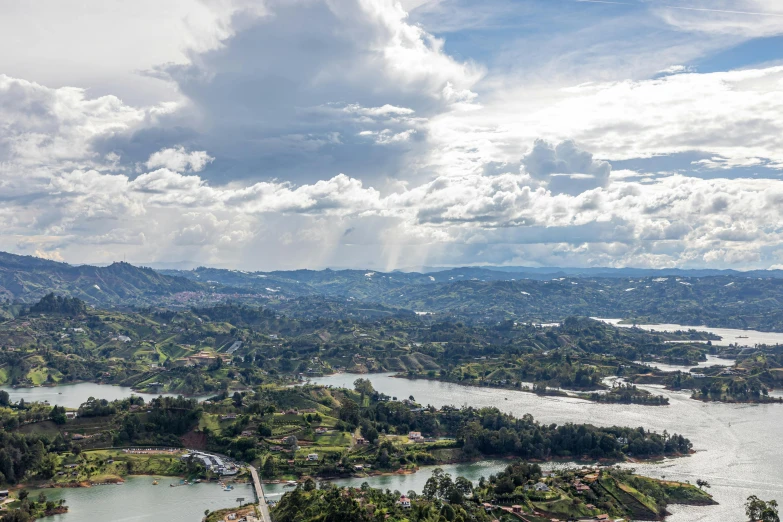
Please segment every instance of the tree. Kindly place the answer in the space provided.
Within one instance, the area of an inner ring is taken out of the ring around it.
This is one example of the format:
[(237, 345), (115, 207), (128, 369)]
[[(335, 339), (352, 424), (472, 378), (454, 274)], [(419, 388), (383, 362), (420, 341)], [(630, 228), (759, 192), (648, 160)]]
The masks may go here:
[(262, 472), (265, 477), (270, 478), (275, 475), (276, 471), (275, 459), (271, 455), (266, 458), (264, 463)]
[(354, 386), (355, 390), (363, 396), (372, 396), (375, 392), (372, 382), (368, 379), (359, 378), (354, 381)]
[(774, 500), (767, 502), (760, 499), (757, 496), (753, 495), (747, 498), (747, 501), (745, 505), (746, 510), (746, 514), (751, 521), (772, 522), (780, 522), (778, 511), (778, 503)]
[(379, 436), (377, 429), (368, 423), (363, 423), (361, 430), (362, 436), (368, 441), (373, 444), (378, 440)]
[(354, 426), (358, 423), (359, 415), (359, 408), (356, 402), (349, 398), (345, 398), (342, 402), (339, 413), (339, 418), (345, 422), (350, 424)]
[(314, 491), (316, 488), (316, 484), (314, 480), (310, 477), (309, 477), (305, 480), (304, 485), (304, 490), (310, 492), (310, 491)]
[(711, 487), (708, 481), (702, 479), (698, 479), (696, 482), (697, 485), (700, 489), (709, 488)]
[(428, 500), (432, 500), (436, 497), (438, 489), (438, 479), (432, 475), (426, 482), (422, 490), (422, 495)]
[(455, 486), (464, 496), (470, 495), (473, 491), (473, 485), (471, 481), (462, 476), (458, 476), (455, 481)]

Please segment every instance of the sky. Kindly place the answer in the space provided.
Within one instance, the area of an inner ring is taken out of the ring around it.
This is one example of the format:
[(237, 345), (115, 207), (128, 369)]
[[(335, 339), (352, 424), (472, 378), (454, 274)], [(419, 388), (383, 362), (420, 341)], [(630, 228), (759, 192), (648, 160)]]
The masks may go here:
[(0, 3), (0, 48), (14, 51), (0, 54), (0, 250), (73, 263), (105, 264), (120, 260), (158, 267), (211, 266), (247, 270), (353, 268), (384, 270), (466, 265), (730, 268), (783, 268), (783, 3), (779, 0), (261, 0), (34, 0)]

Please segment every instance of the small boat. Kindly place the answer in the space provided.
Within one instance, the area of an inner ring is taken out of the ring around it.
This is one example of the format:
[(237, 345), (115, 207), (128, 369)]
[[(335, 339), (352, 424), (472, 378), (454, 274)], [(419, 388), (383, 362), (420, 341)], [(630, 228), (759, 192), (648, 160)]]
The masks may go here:
[(287, 481), (284, 485), (284, 487), (295, 487), (297, 486), (297, 482), (295, 481)]
[(737, 338), (747, 339), (748, 337), (749, 336), (745, 336), (739, 335), (741, 336), (737, 336)]
[(153, 480), (152, 485), (157, 485), (159, 484), (158, 480)]

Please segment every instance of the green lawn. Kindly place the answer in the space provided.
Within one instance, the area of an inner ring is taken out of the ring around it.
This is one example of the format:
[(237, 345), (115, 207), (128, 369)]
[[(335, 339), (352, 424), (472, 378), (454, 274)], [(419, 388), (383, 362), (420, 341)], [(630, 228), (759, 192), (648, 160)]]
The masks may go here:
[(314, 443), (319, 446), (349, 446), (351, 442), (351, 438), (348, 433), (340, 432), (338, 433), (331, 433), (316, 436)]
[(221, 430), (219, 420), (219, 415), (215, 414), (204, 413), (201, 418), (199, 422), (199, 429), (204, 430), (202, 429), (207, 428), (216, 434), (220, 434)]

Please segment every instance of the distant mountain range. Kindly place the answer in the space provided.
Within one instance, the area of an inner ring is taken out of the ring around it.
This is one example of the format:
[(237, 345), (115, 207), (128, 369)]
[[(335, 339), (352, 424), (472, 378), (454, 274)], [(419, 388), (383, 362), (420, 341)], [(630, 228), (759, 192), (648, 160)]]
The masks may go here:
[(307, 270), (256, 272), (200, 267), (192, 270), (155, 270), (118, 262), (106, 267), (77, 266), (31, 257), (0, 253), (0, 295), (8, 302), (33, 303), (49, 292), (77, 297), (94, 306), (201, 306), (228, 300), (266, 306), (294, 316), (364, 317), (368, 318), (415, 311), (474, 321), (522, 320), (543, 322), (558, 321), (570, 315), (634, 319), (643, 322), (664, 322), (783, 331), (783, 271), (682, 270), (678, 269), (591, 268), (463, 267), (423, 273), (397, 271), (389, 273), (360, 270)]
[(207, 286), (182, 277), (164, 275), (149, 268), (137, 267), (121, 261), (106, 267), (85, 266), (76, 266), (29, 256), (21, 256), (0, 252), (0, 295), (10, 301), (33, 302), (50, 292), (79, 298), (89, 304), (100, 305), (115, 305), (142, 304), (162, 295), (169, 295), (177, 292), (206, 290)]

